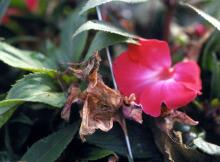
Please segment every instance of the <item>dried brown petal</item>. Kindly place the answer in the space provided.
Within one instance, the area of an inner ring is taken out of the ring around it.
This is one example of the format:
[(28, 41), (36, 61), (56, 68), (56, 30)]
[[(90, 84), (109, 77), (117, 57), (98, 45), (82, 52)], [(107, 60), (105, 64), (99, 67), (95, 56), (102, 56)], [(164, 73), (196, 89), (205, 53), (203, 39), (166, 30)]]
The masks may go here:
[(94, 133), (97, 128), (103, 131), (109, 131), (113, 126), (113, 122), (116, 121), (122, 124), (122, 112), (124, 112), (126, 118), (132, 119), (140, 123), (142, 122), (142, 114), (141, 107), (135, 103), (135, 98), (134, 94), (128, 97), (123, 97), (119, 91), (112, 89), (106, 85), (103, 81), (101, 77), (98, 73), (100, 58), (97, 52), (92, 58), (85, 62), (78, 64), (72, 64), (71, 69), (78, 78), (88, 81), (88, 85), (86, 89), (81, 93), (80, 89), (74, 86), (71, 86), (69, 95), (65, 106), (62, 113), (62, 118), (67, 119), (69, 118), (70, 112), (71, 104), (76, 101), (83, 101), (84, 103), (83, 107), (80, 113), (82, 120), (80, 129), (79, 133), (82, 140), (85, 140), (84, 136)]
[(164, 112), (163, 114), (164, 116), (157, 120), (157, 126), (171, 138), (174, 142), (178, 143), (182, 143), (182, 141), (180, 139), (180, 135), (176, 133), (180, 133), (178, 132), (173, 131), (173, 126), (175, 122), (178, 122), (183, 124), (192, 125), (197, 125), (198, 123), (199, 122), (194, 120), (186, 114), (180, 111), (175, 110), (169, 111), (165, 108), (164, 107)]
[(79, 87), (73, 84), (72, 84), (69, 89), (69, 93), (68, 91), (69, 94), (65, 105), (61, 113), (61, 118), (66, 119), (64, 120), (68, 121), (70, 116), (71, 106), (73, 103), (78, 101), (79, 99), (80, 101), (79, 96), (79, 95), (81, 91)]
[(141, 106), (137, 105), (132, 105), (128, 106), (123, 106), (122, 108), (123, 116), (128, 119), (133, 120), (141, 124), (143, 122), (142, 115), (142, 111)]
[[(82, 140), (85, 135), (93, 134), (96, 129), (99, 129), (103, 131), (109, 131), (113, 126), (113, 122), (116, 121), (120, 121), (120, 108), (122, 104), (122, 98), (120, 93), (106, 86), (100, 78), (99, 79), (95, 79), (90, 82), (88, 87), (86, 90), (87, 94), (88, 94), (83, 107), (82, 114), (82, 121), (80, 131), (80, 135), (82, 138)], [(96, 80), (95, 83), (92, 81)]]
[(109, 157), (108, 160), (108, 162), (118, 162), (119, 161), (119, 157), (115, 154), (114, 155)]
[(84, 79), (85, 80), (94, 69), (98, 69), (99, 65), (99, 63), (101, 60), (101, 59), (98, 54), (99, 53), (95, 53), (88, 61), (84, 61), (81, 63), (72, 63), (70, 67), (68, 68), (75, 73), (73, 74), (80, 79)]
[(193, 126), (198, 124), (199, 122), (194, 120), (186, 114), (180, 111), (173, 111), (168, 117), (169, 119), (175, 121), (185, 124), (189, 125), (193, 125)]
[(135, 102), (136, 98), (134, 94), (131, 94), (129, 97), (125, 96), (124, 101), (124, 105), (122, 107), (123, 116), (128, 119), (133, 120), (139, 123), (142, 123), (143, 122), (142, 115), (142, 106), (138, 104)]

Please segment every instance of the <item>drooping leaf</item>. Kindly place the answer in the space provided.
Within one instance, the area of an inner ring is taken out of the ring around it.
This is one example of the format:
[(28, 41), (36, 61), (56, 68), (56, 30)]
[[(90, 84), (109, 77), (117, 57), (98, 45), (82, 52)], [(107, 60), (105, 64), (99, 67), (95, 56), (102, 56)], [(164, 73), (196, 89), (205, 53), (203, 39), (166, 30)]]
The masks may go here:
[(89, 57), (91, 57), (94, 52), (115, 44), (126, 42), (135, 43), (135, 41), (126, 37), (120, 35), (109, 33), (102, 32), (98, 32), (94, 38), (85, 57), (86, 61)]
[(7, 96), (6, 99), (13, 99), (18, 101), (31, 102), (38, 102), (47, 104), (55, 107), (60, 108), (64, 105), (65, 100), (65, 96), (63, 92), (59, 92), (57, 83), (56, 82), (53, 78), (45, 74), (40, 74), (36, 73), (38, 74), (30, 74), (19, 80), (16, 83), (9, 91)]
[(80, 57), (85, 45), (87, 37), (87, 32), (82, 33), (76, 37), (72, 38), (72, 33), (74, 33), (86, 20), (87, 19), (85, 15), (79, 15), (78, 11), (79, 10), (75, 11), (69, 16), (67, 18), (61, 30), (61, 43), (60, 52), (58, 56), (58, 61), (62, 63), (60, 64), (64, 64), (69, 63), (73, 61), (79, 61)]
[(196, 138), (193, 142), (197, 147), (199, 149), (205, 153), (209, 155), (218, 156), (219, 161), (220, 159), (220, 146), (207, 142), (203, 139), (201, 138)]
[(86, 31), (91, 30), (95, 30), (107, 32), (112, 33), (126, 37), (136, 39), (139, 37), (133, 34), (131, 34), (119, 28), (113, 26), (105, 22), (99, 21), (93, 20), (95, 21), (88, 21), (79, 27), (75, 33), (73, 34), (73, 38), (79, 34)]
[(0, 3), (0, 24), (2, 20), (2, 18), (4, 15), (11, 1), (12, 0), (1, 0)]
[[(142, 159), (140, 160), (146, 159), (150, 161), (162, 161), (161, 156), (161, 154), (160, 154), (155, 146), (151, 132), (148, 128), (143, 125), (128, 121), (127, 124), (128, 130), (128, 134), (130, 139), (132, 152), (135, 159)], [(87, 142), (106, 149), (111, 150), (119, 154), (126, 156), (128, 154), (126, 145), (124, 137), (124, 135), (121, 129), (118, 125), (114, 125), (113, 129), (106, 133), (99, 131), (92, 135), (87, 137), (86, 140)]]
[(38, 162), (53, 162), (58, 158), (68, 145), (74, 137), (79, 127), (79, 122), (77, 122), (75, 123), (48, 136), (40, 140), (33, 144), (23, 156), (22, 159), (23, 161)]
[(87, 11), (88, 10), (100, 5), (111, 2), (119, 2), (134, 3), (139, 3), (149, 1), (147, 0), (88, 0), (82, 9), (80, 13), (81, 14)]
[(219, 30), (220, 30), (220, 24), (219, 20), (218, 20), (210, 15), (199, 9), (187, 3), (181, 3), (182, 5), (188, 7), (197, 13), (202, 17), (216, 28)]
[(56, 72), (55, 67), (56, 69), (56, 65), (54, 64), (49, 60), (42, 54), (37, 52), (21, 50), (14, 47), (6, 43), (0, 42), (0, 60), (9, 65), (13, 67), (21, 69), (35, 72), (54, 73)]

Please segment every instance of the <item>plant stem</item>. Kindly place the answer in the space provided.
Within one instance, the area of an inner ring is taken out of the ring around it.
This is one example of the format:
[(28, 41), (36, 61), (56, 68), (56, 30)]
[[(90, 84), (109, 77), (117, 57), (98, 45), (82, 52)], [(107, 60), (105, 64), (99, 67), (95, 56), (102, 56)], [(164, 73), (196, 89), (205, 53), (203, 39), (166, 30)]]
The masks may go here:
[(175, 12), (176, 4), (176, 0), (164, 0), (164, 2), (166, 6), (165, 20), (163, 32), (163, 38), (166, 42), (167, 41), (169, 40), (170, 30), (170, 26)]
[[(129, 162), (134, 162), (133, 156), (132, 153), (131, 146), (128, 134), (127, 126), (126, 125), (126, 121), (124, 117), (123, 116), (122, 123), (122, 128), (125, 138), (126, 144), (128, 151), (128, 158)], [(110, 68), (112, 80), (113, 80), (114, 89), (118, 90), (116, 89), (118, 89), (115, 79), (113, 72), (112, 63), (110, 52), (108, 47), (107, 46), (106, 51), (107, 57)], [(100, 21), (104, 20), (102, 18), (101, 12), (99, 7), (97, 5), (96, 9), (98, 18)]]

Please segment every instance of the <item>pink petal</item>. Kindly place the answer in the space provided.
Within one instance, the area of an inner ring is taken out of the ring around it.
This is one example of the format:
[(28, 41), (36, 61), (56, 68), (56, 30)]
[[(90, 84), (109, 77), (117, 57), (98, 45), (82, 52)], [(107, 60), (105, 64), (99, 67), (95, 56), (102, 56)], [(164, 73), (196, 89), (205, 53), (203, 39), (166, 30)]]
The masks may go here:
[(167, 42), (163, 41), (156, 40), (152, 39), (150, 40), (142, 39), (139, 41), (140, 45), (138, 45), (130, 44), (128, 48), (129, 57), (135, 62), (137, 62), (149, 68), (154, 69), (168, 68), (171, 66), (171, 62), (170, 51)]
[(155, 40), (148, 40), (142, 39), (139, 41), (140, 45), (137, 45), (129, 44), (128, 50), (121, 54), (114, 62), (113, 68), (115, 77), (119, 88), (121, 92), (125, 95), (129, 95), (134, 92), (137, 98), (137, 102), (139, 100), (140, 92), (142, 92), (145, 85), (149, 83), (149, 82), (153, 82), (157, 80), (158, 73), (166, 67), (168, 69), (171, 64), (171, 60), (167, 43), (163, 41)]
[(171, 60), (167, 43), (163, 41), (153, 40), (147, 40), (141, 39), (139, 42), (140, 45), (129, 45), (128, 50), (117, 57), (113, 65), (114, 74), (120, 91), (125, 95), (129, 96), (131, 93), (135, 93), (138, 102), (143, 105), (143, 110), (145, 113), (155, 117), (159, 116), (161, 111), (161, 106), (164, 102), (169, 109), (175, 109), (185, 105), (194, 100), (197, 95), (200, 94), (201, 87), (200, 72), (200, 68), (196, 63), (192, 61), (182, 62), (177, 64), (171, 69)]
[(172, 82), (166, 82), (166, 83), (163, 88), (163, 94), (164, 96), (163, 101), (168, 108), (171, 109), (175, 109), (184, 106), (189, 103), (195, 99), (197, 95), (197, 91), (194, 91), (185, 87), (184, 85), (180, 83), (175, 81), (170, 81)]
[(139, 101), (143, 108), (143, 110), (145, 113), (154, 117), (156, 117), (160, 116), (161, 108), (161, 106), (163, 98), (162, 88), (163, 84), (153, 84), (155, 85), (150, 85), (144, 89), (144, 90), (140, 97), (140, 101)]
[(138, 63), (133, 62), (130, 58), (129, 59), (128, 53), (127, 51), (118, 56), (117, 58), (114, 62), (113, 67), (114, 75), (118, 85), (119, 89), (124, 95), (128, 96), (132, 93), (135, 93), (136, 97), (138, 98), (141, 91), (143, 90), (146, 79), (144, 76), (144, 75), (147, 71), (146, 72), (146, 67)]
[(140, 104), (142, 104), (143, 108), (143, 110), (145, 113), (155, 117), (159, 117), (161, 110), (161, 106), (163, 103), (170, 109), (175, 109), (184, 106), (194, 100), (197, 95), (197, 92), (187, 88), (181, 83), (179, 83), (172, 79), (168, 79), (170, 80), (161, 81), (145, 86), (145, 88), (140, 98)]
[(27, 8), (30, 10), (28, 11), (35, 12), (38, 8), (38, 0), (25, 0), (25, 2), (27, 6)]
[(187, 62), (183, 62), (177, 63), (174, 67), (174, 79), (179, 82), (180, 82), (186, 86), (188, 88), (197, 91), (200, 95), (200, 91), (202, 87), (201, 83), (200, 74), (200, 69), (196, 62), (192, 61), (185, 61)]
[(17, 16), (21, 14), (21, 11), (19, 9), (10, 7), (11, 8), (8, 8), (4, 16), (3, 15), (2, 23), (4, 24), (8, 24), (10, 19), (10, 16), (16, 15)]

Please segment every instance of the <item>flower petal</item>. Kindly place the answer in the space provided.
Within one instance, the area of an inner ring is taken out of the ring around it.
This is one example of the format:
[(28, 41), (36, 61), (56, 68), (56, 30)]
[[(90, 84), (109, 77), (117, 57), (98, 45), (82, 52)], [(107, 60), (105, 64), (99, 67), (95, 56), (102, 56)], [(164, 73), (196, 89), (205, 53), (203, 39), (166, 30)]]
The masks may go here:
[(184, 61), (186, 62), (177, 63), (174, 67), (174, 78), (177, 82), (181, 82), (183, 84), (188, 88), (197, 91), (199, 95), (202, 87), (201, 83), (200, 74), (200, 69), (196, 62), (192, 61)]
[(159, 81), (156, 83), (150, 84), (146, 86), (144, 90), (141, 94), (140, 100), (140, 104), (142, 104), (143, 108), (143, 110), (145, 113), (155, 117), (159, 117), (161, 110), (161, 106), (163, 103), (170, 109), (175, 109), (184, 106), (194, 100), (197, 95), (197, 92), (193, 90), (187, 88), (181, 83), (179, 83), (172, 79), (164, 81)]
[(144, 39), (141, 39), (139, 42), (140, 45), (138, 45), (130, 44), (128, 48), (129, 57), (135, 62), (137, 62), (147, 67), (148, 68), (155, 69), (168, 68), (171, 66), (171, 62), (170, 51), (167, 42), (153, 39), (148, 40)]
[(123, 94), (129, 96), (131, 93), (135, 93), (138, 102), (143, 105), (143, 110), (145, 113), (155, 117), (159, 116), (161, 112), (161, 106), (164, 102), (169, 109), (175, 109), (185, 105), (194, 100), (197, 95), (200, 94), (201, 86), (200, 73), (200, 69), (196, 62), (191, 61), (187, 61), (176, 64), (172, 69), (171, 66), (171, 60), (169, 50), (167, 43), (163, 41), (153, 40), (148, 40), (142, 39), (139, 41), (140, 45), (129, 45), (128, 50), (115, 59), (113, 68), (115, 77), (120, 90)]
[(38, 8), (38, 2), (39, 4), (38, 0), (25, 0), (26, 5), (29, 11), (30, 9), (31, 12), (35, 12)]
[(163, 101), (167, 107), (167, 108), (171, 109), (175, 109), (184, 106), (189, 103), (195, 99), (197, 95), (197, 91), (195, 91), (186, 87), (181, 83), (177, 82), (173, 80), (174, 81), (166, 82), (164, 85), (163, 89), (164, 101)]
[(128, 96), (134, 92), (137, 98), (137, 101), (139, 101), (140, 92), (142, 92), (146, 85), (147, 84), (149, 84), (149, 82), (153, 82), (155, 77), (156, 76), (158, 72), (154, 70), (148, 69), (144, 66), (141, 64), (134, 62), (129, 58), (128, 53), (127, 51), (118, 56), (117, 58), (114, 62), (113, 67), (114, 75), (117, 82), (119, 89), (124, 95)]
[(163, 95), (162, 90), (163, 84), (159, 83), (155, 83), (157, 84), (149, 85), (144, 89), (144, 90), (140, 97), (140, 103), (142, 106), (145, 113), (154, 117), (158, 117), (160, 115), (161, 111), (161, 106), (163, 99)]
[(127, 52), (124, 52), (114, 61), (113, 68), (115, 78), (120, 91), (125, 95), (128, 96), (132, 93), (135, 93), (137, 98), (139, 95), (139, 94), (143, 87), (142, 84), (145, 80), (146, 79), (142, 77), (143, 74), (146, 70), (146, 68), (139, 64), (137, 64), (133, 62), (129, 59), (128, 54)]

